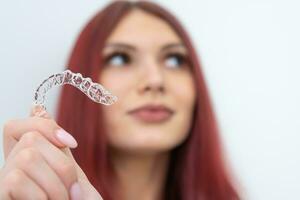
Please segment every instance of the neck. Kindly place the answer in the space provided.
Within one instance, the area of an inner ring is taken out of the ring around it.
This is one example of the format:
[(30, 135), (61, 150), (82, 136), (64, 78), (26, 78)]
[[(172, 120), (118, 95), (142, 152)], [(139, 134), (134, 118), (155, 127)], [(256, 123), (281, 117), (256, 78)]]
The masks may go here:
[(134, 199), (147, 200), (153, 200), (162, 199), (163, 191), (166, 177), (168, 169), (169, 159), (169, 153), (165, 153), (141, 155), (112, 151), (110, 156), (112, 165), (114, 169), (115, 175), (115, 184), (117, 192), (119, 199), (130, 200)]

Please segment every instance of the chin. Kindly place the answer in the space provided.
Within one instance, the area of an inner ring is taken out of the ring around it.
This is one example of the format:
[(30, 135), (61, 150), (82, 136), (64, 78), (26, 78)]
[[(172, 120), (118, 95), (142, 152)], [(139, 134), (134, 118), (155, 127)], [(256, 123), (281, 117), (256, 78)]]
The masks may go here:
[(117, 128), (112, 130), (107, 133), (109, 146), (122, 152), (139, 153), (147, 154), (151, 153), (168, 152), (172, 150), (182, 144), (188, 135), (188, 126), (183, 126), (181, 121), (177, 118), (172, 118), (174, 119), (169, 121), (169, 122), (157, 124), (149, 123), (148, 124), (135, 121), (130, 121), (127, 123), (122, 122), (122, 127), (119, 123), (118, 126), (113, 126)]
[(167, 135), (164, 132), (163, 136), (157, 133), (158, 134), (152, 133), (147, 135), (149, 136), (144, 136), (148, 134), (146, 134), (141, 137), (140, 132), (139, 135), (134, 137), (133, 135), (129, 136), (125, 138), (119, 138), (119, 141), (114, 138), (115, 140), (114, 141), (110, 141), (110, 146), (115, 149), (118, 149), (119, 151), (137, 154), (153, 154), (169, 152), (178, 146), (183, 142), (184, 138), (185, 137), (175, 137), (177, 138), (164, 137), (162, 137)]
[(145, 146), (137, 145), (134, 145), (130, 146), (114, 147), (112, 148), (117, 149), (123, 153), (126, 153), (134, 155), (148, 155), (159, 154), (169, 152), (173, 149), (172, 148), (164, 146), (151, 145)]

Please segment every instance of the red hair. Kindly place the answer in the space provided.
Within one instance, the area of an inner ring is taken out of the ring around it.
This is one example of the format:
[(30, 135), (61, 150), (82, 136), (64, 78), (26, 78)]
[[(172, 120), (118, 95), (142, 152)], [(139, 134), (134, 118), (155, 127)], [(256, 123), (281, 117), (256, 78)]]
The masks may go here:
[[(98, 80), (102, 65), (100, 54), (104, 46), (106, 40), (117, 25), (120, 20), (133, 9), (141, 9), (160, 18), (170, 25), (176, 32), (187, 48), (190, 62), (193, 72), (196, 85), (196, 89), (197, 97), (191, 129), (187, 140), (178, 147), (171, 151), (171, 158), (164, 191), (164, 195), (165, 199), (177, 200), (225, 200), (240, 199), (229, 176), (223, 157), (218, 128), (208, 91), (198, 58), (187, 33), (177, 19), (171, 14), (163, 8), (153, 3), (140, 1), (136, 2), (118, 1), (114, 1), (93, 17), (84, 28), (77, 41), (70, 56), (68, 64), (70, 70), (81, 73), (85, 76), (89, 76), (94, 80)], [(80, 145), (73, 152), (74, 157), (85, 172), (91, 182), (100, 193), (105, 200), (113, 199), (114, 189), (112, 179), (112, 173), (107, 152), (107, 144), (101, 112), (101, 106), (95, 103), (90, 100), (78, 90), (66, 85), (63, 89), (59, 100), (57, 120), (60, 125), (74, 136)]]

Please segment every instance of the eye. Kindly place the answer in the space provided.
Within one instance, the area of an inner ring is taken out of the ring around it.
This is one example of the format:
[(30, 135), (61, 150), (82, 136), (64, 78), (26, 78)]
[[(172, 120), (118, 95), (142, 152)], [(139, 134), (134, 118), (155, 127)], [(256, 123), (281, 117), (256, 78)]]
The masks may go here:
[(168, 54), (165, 58), (165, 61), (164, 62), (167, 67), (175, 68), (177, 67), (181, 67), (185, 65), (187, 61), (186, 56), (179, 53), (170, 53), (172, 54)]
[(111, 66), (120, 66), (129, 64), (131, 61), (130, 57), (127, 53), (121, 52), (115, 52), (113, 53), (112, 53), (105, 58), (105, 64)]

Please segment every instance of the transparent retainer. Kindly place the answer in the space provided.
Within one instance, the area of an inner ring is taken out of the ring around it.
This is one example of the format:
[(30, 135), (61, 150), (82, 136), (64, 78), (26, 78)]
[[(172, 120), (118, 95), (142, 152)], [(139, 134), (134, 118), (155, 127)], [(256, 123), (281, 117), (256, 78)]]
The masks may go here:
[(38, 88), (36, 89), (34, 97), (34, 105), (38, 105), (41, 106), (45, 111), (46, 109), (45, 104), (45, 100), (46, 94), (52, 87), (57, 86), (68, 84), (73, 86), (81, 91), (92, 100), (97, 103), (103, 104), (106, 105), (111, 105), (117, 101), (117, 97), (113, 95), (102, 86), (101, 84), (92, 82), (93, 81), (89, 78), (85, 78), (79, 73), (74, 73), (70, 70), (66, 70), (61, 73), (58, 73), (50, 76), (40, 84)]

